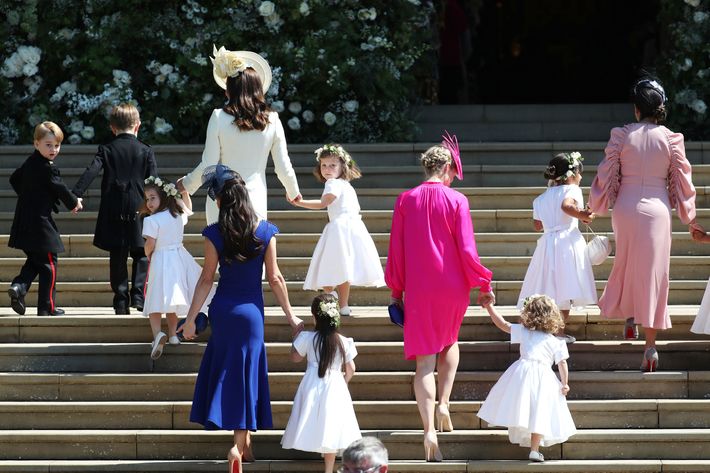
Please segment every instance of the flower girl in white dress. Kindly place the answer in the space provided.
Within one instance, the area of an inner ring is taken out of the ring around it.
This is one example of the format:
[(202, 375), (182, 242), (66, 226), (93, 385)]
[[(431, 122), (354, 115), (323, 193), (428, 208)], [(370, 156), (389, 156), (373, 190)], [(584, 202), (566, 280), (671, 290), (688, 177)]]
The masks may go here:
[[(697, 334), (701, 334), (710, 335), (710, 279), (709, 279), (701, 304), (690, 331)], [(704, 243), (710, 243), (710, 235), (698, 224), (696, 228), (692, 230), (692, 235), (694, 241)]]
[(340, 314), (345, 316), (350, 315), (351, 311), (348, 305), (351, 285), (359, 286), (380, 287), (385, 285), (384, 275), (376, 247), (361, 218), (360, 207), (356, 193), (349, 181), (361, 177), (360, 170), (352, 158), (342, 146), (335, 144), (327, 144), (315, 151), (317, 163), (313, 174), (326, 185), (320, 200), (306, 200), (298, 199), (292, 204), (309, 209), (322, 209), (327, 207), (329, 222), (325, 227), (314, 251), (304, 284), (305, 290), (317, 290), (321, 288), (326, 292), (331, 292), (336, 286), (340, 307)]
[[(344, 337), (338, 333), (340, 318), (337, 301), (332, 294), (321, 294), (312, 301), (311, 311), (315, 320), (315, 331), (302, 331), (294, 340), (290, 355), (295, 363), (307, 358), (307, 368), (294, 399), (292, 411), (281, 442), (283, 448), (322, 453), (325, 463), (325, 473), (332, 473), (337, 452), (361, 437), (360, 431), (347, 384), (356, 370), (353, 360), (357, 354), (353, 339)], [(341, 371), (345, 364), (345, 377)]]
[[(477, 416), (492, 426), (507, 426), (510, 442), (531, 448), (529, 460), (539, 462), (545, 461), (539, 450), (540, 446), (545, 447), (564, 442), (577, 431), (567, 405), (565, 396), (569, 393), (567, 358), (569, 357), (566, 342), (552, 335), (565, 326), (560, 313), (553, 300), (546, 295), (532, 295), (525, 303), (521, 313), (521, 324), (511, 324), (504, 320), (491, 304), (486, 307), (495, 325), (504, 332), (511, 334), (511, 343), (520, 343), (520, 359), (508, 368), (491, 390)], [(561, 382), (550, 367), (554, 362), (558, 365)]]
[[(535, 230), (545, 232), (538, 240), (537, 245), (525, 276), (518, 301), (518, 309), (522, 308), (522, 301), (533, 294), (547, 294), (555, 301), (562, 313), (563, 318), (567, 320), (571, 307), (582, 307), (597, 303), (597, 296), (592, 266), (586, 254), (586, 244), (584, 238), (578, 228), (578, 219), (589, 224), (595, 216), (590, 211), (584, 209), (583, 195), (579, 185), (582, 178), (582, 158), (579, 152), (557, 154), (550, 162), (544, 174), (549, 184), (548, 189), (533, 201), (533, 215)], [(574, 336), (563, 335), (568, 343), (574, 342)]]

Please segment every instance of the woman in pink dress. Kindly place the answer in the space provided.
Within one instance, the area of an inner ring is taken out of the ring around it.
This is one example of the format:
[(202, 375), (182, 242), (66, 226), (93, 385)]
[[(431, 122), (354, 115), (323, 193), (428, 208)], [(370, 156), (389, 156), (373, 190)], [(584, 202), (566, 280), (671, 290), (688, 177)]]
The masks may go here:
[(626, 339), (638, 338), (638, 333), (635, 324), (641, 324), (645, 334), (645, 350), (641, 370), (654, 372), (658, 366), (658, 354), (655, 347), (657, 331), (671, 328), (671, 321), (667, 310), (671, 240), (671, 209), (675, 208), (682, 222), (689, 225), (691, 231), (695, 224), (695, 189), (691, 180), (691, 166), (685, 155), (683, 135), (658, 124), (665, 119), (665, 91), (656, 80), (642, 79), (634, 85), (632, 94), (637, 122), (611, 131), (611, 137), (605, 150), (606, 157), (600, 165), (591, 189), (589, 204), (595, 214), (605, 214), (613, 207), (612, 222), (616, 244), (615, 261), (606, 286), (598, 304), (604, 318), (627, 318), (624, 333)]
[[(421, 159), (427, 178), (424, 183), (400, 195), (395, 204), (385, 279), (392, 292), (392, 302), (401, 305), (405, 293), (404, 351), (406, 359), (416, 359), (414, 390), (424, 429), (425, 457), (427, 461), (442, 461), (442, 456), (438, 448), (434, 419), (436, 414), (440, 431), (453, 431), (449, 411), (449, 399), (459, 361), (458, 336), (461, 324), (469, 303), (471, 288), (480, 288), (479, 302), (486, 304), (495, 301), (491, 288), (492, 273), (480, 263), (475, 242), (468, 201), (465, 196), (449, 187), (455, 176), (462, 180), (462, 169), (455, 141), (446, 140), (443, 146), (435, 146), (426, 151)], [(438, 371), (439, 386), (438, 391), (439, 403), (435, 410), (436, 390), (434, 368)]]

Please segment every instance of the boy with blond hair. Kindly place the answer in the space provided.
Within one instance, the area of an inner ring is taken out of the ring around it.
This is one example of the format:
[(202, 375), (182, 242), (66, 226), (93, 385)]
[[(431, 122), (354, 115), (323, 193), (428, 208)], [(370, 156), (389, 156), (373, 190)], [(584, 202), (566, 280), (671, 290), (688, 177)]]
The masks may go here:
[[(100, 145), (93, 160), (83, 173), (72, 191), (81, 198), (91, 183), (103, 169), (101, 188), (101, 199), (93, 242), (95, 246), (110, 253), (110, 284), (114, 293), (113, 307), (117, 315), (128, 315), (132, 306), (140, 312), (143, 308), (145, 279), (147, 275), (148, 261), (144, 252), (144, 240), (142, 236), (142, 221), (137, 213), (144, 199), (143, 192), (144, 179), (152, 175), (158, 175), (154, 154), (150, 146), (140, 141), (137, 136), (141, 124), (138, 110), (133, 104), (121, 104), (113, 108), (110, 114), (109, 121), (114, 137), (108, 144)], [(129, 255), (133, 260), (130, 293), (127, 263)]]
[(57, 227), (52, 217), (52, 212), (59, 200), (75, 213), (82, 209), (81, 200), (72, 193), (61, 178), (59, 168), (53, 163), (60, 150), (63, 134), (59, 126), (52, 122), (46, 121), (36, 126), (34, 132), (34, 151), (19, 168), (14, 171), (10, 178), (10, 184), (18, 196), (16, 208), (8, 244), (9, 247), (23, 250), (27, 258), (18, 276), (14, 278), (8, 292), (13, 310), (23, 316), (26, 309), (25, 296), (35, 278), (39, 276), (37, 312), (40, 316), (61, 315), (65, 312), (56, 306), (57, 254), (65, 250)]

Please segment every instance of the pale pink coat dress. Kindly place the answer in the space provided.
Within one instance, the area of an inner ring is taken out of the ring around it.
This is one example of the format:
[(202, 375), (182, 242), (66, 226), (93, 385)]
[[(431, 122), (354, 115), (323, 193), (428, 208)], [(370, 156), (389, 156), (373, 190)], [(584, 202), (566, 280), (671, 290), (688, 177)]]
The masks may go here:
[(591, 188), (589, 204), (594, 213), (605, 215), (609, 208), (613, 208), (612, 219), (616, 247), (614, 264), (599, 304), (603, 318), (634, 318), (636, 323), (648, 328), (666, 329), (671, 327), (671, 321), (667, 311), (671, 241), (671, 209), (675, 208), (681, 221), (687, 224), (695, 218), (695, 189), (691, 180), (691, 164), (686, 160), (683, 135), (669, 130), (663, 126), (646, 123), (636, 123), (612, 129), (611, 137), (605, 150), (606, 157), (600, 165)]
[(400, 298), (405, 294), (404, 352), (407, 359), (413, 359), (420, 355), (436, 354), (457, 341), (461, 324), (469, 303), (471, 289), (478, 287), (484, 292), (490, 292), (492, 272), (481, 264), (476, 247), (468, 200), (464, 195), (438, 182), (425, 182), (419, 186), (401, 194), (395, 204), (385, 276), (385, 280), (394, 298)]

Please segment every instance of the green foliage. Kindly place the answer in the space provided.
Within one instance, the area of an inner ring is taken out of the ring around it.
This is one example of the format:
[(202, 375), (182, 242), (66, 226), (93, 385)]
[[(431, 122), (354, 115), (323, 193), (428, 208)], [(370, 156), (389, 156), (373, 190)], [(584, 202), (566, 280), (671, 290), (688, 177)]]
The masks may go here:
[(282, 0), (275, 2), (256, 0), (167, 0), (147, 2), (143, 0), (42, 0), (5, 0), (6, 8), (0, 14), (0, 36), (7, 38), (0, 47), (4, 62), (0, 71), (0, 96), (6, 105), (0, 123), (0, 143), (29, 143), (33, 125), (43, 120), (53, 120), (63, 127), (70, 143), (105, 141), (110, 136), (106, 116), (112, 105), (129, 100), (140, 106), (142, 123), (141, 138), (150, 143), (202, 143), (210, 112), (223, 104), (223, 91), (212, 80), (211, 52), (213, 44), (232, 50), (252, 50), (265, 56), (273, 69), (274, 81), (266, 97), (282, 119), (290, 142), (347, 142), (402, 141), (411, 139), (415, 127), (408, 113), (417, 86), (416, 70), (427, 70), (424, 61), (431, 43), (430, 8), (416, 0)]
[(669, 97), (669, 127), (682, 132), (690, 139), (710, 139), (710, 115), (707, 104), (710, 92), (710, 19), (708, 0), (663, 0), (660, 20), (666, 31), (666, 43), (663, 48), (665, 52), (659, 63), (659, 72)]

